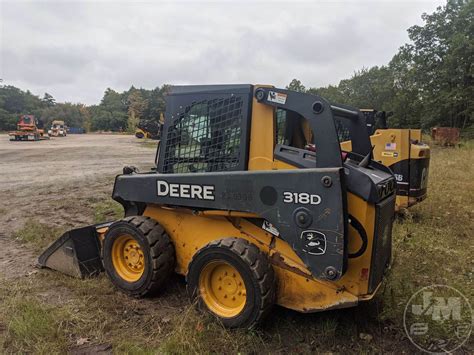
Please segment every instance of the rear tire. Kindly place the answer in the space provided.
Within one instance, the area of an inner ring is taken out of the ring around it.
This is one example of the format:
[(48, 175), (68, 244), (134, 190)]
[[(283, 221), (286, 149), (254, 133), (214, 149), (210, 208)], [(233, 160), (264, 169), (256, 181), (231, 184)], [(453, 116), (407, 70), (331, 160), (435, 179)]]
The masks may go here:
[(175, 263), (175, 255), (174, 248), (168, 235), (158, 222), (148, 217), (140, 216), (131, 216), (123, 219), (111, 225), (105, 236), (103, 248), (103, 261), (105, 270), (112, 283), (123, 292), (135, 297), (141, 297), (154, 294), (160, 291), (163, 285), (174, 269)]
[(261, 321), (268, 313), (274, 303), (275, 295), (275, 277), (273, 269), (266, 255), (254, 245), (245, 240), (237, 238), (226, 238), (209, 243), (195, 254), (189, 266), (186, 279), (188, 293), (192, 301), (196, 301), (199, 309), (209, 312), (220, 320), (224, 326), (232, 328), (238, 327), (251, 328)]

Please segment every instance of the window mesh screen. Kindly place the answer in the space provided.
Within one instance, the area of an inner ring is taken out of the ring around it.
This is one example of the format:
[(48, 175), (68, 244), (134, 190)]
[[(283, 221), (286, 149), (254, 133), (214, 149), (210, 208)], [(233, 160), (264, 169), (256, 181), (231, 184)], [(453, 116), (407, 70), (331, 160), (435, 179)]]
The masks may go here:
[(346, 141), (351, 140), (350, 132), (349, 129), (342, 119), (335, 117), (335, 123), (336, 131), (338, 136), (339, 142), (343, 142)]
[(200, 101), (194, 103), (178, 113), (174, 122), (170, 125), (167, 133), (163, 171), (167, 173), (184, 173), (207, 172), (234, 170), (239, 166), (240, 156), (241, 129), (243, 117), (243, 101), (241, 97), (233, 96), (231, 97)]
[(286, 123), (287, 118), (286, 111), (286, 110), (281, 109), (277, 109), (276, 112), (276, 143), (279, 144), (287, 144), (287, 140), (285, 139)]

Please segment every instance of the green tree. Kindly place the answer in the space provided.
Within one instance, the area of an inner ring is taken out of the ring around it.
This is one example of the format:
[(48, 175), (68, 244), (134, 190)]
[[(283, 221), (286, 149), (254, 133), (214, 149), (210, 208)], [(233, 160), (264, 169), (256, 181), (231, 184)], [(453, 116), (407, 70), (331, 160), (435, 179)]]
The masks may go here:
[[(330, 100), (330, 101), (394, 112), (389, 122), (390, 126), (398, 127), (427, 128), (437, 125), (452, 126), (464, 128), (471, 126), (474, 119), (474, 1), (462, 0), (448, 0), (446, 5), (438, 8), (434, 13), (421, 15), (425, 24), (409, 27), (408, 32), (411, 42), (401, 47), (387, 66), (360, 69), (349, 79), (341, 80), (338, 85), (321, 88), (309, 88), (307, 92), (316, 93)], [(299, 80), (294, 79), (287, 87), (297, 89), (303, 86)]]
[(408, 54), (419, 91), (420, 98), (423, 102), (423, 116), (430, 124), (437, 123), (458, 127), (465, 127), (472, 123), (474, 111), (474, 74), (473, 70), (474, 52), (474, 2), (467, 0), (449, 0), (445, 6), (439, 7), (433, 14), (423, 14), (422, 18), (425, 22), (423, 26), (415, 25), (408, 29), (409, 37), (412, 43), (406, 45), (400, 49)]
[(52, 106), (48, 107), (42, 110), (38, 116), (41, 120), (46, 126), (50, 126), (53, 120), (63, 120), (67, 126), (72, 127), (84, 127), (84, 123), (86, 118), (82, 109), (83, 105), (81, 104), (63, 103), (59, 103)]
[(299, 92), (305, 92), (306, 90), (305, 86), (303, 85), (302, 85), (301, 81), (297, 79), (293, 79), (287, 87), (286, 85), (286, 89)]
[(79, 104), (78, 107), (80, 113), (83, 119), (83, 128), (84, 128), (86, 132), (90, 132), (92, 128), (92, 117), (89, 109), (86, 105), (82, 104)]
[(144, 99), (140, 91), (132, 88), (130, 93), (127, 98), (128, 104), (128, 114), (127, 127), (129, 132), (133, 133), (138, 125), (139, 122), (148, 106), (148, 103), (146, 99)]
[(37, 116), (43, 108), (44, 104), (39, 98), (28, 91), (23, 91), (20, 89), (10, 85), (0, 85), (0, 130), (14, 130), (20, 114), (33, 114)]
[(56, 102), (53, 96), (48, 93), (45, 93), (42, 100), (48, 108), (49, 107), (53, 106), (57, 103)]
[[(109, 88), (105, 92), (97, 111), (95, 110), (90, 111), (99, 115), (92, 120), (92, 127), (98, 127), (96, 129), (118, 131), (122, 131), (127, 128), (127, 109), (126, 94), (121, 94)], [(100, 123), (97, 120), (104, 119), (104, 122)]]

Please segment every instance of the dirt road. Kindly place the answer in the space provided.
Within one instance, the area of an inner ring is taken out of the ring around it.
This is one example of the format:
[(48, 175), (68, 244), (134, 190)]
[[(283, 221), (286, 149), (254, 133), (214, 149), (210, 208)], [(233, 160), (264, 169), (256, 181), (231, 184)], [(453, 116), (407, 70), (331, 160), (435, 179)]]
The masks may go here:
[(123, 135), (94, 135), (72, 135), (62, 138), (53, 138), (49, 140), (34, 142), (9, 142), (7, 135), (0, 135), (0, 193), (6, 193), (10, 196), (21, 191), (30, 192), (48, 185), (65, 186), (77, 182), (81, 183), (103, 177), (105, 175), (111, 176), (120, 173), (124, 165), (147, 166), (152, 166), (155, 153), (153, 149), (147, 148), (137, 143), (137, 139), (133, 136)]
[(123, 166), (130, 165), (148, 169), (153, 165), (155, 150), (137, 140), (134, 136), (120, 135), (92, 135), (76, 135), (35, 142), (10, 142), (7, 135), (0, 135), (0, 198), (3, 204), (0, 208), (0, 241), (3, 252), (0, 256), (0, 273), (11, 277), (29, 272), (35, 259), (32, 253), (23, 247), (19, 248), (18, 243), (11, 238), (13, 232), (19, 229), (29, 220), (34, 218), (54, 226), (74, 227), (90, 222), (91, 217), (86, 205), (99, 199), (108, 199), (113, 186), (112, 181), (113, 177), (122, 171)]

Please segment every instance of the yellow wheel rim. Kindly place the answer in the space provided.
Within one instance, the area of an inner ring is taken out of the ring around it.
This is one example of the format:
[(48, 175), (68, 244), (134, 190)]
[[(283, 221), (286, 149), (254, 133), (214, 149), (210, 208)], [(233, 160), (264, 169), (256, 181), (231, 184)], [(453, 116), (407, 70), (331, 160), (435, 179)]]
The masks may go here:
[(210, 311), (222, 318), (229, 318), (237, 316), (243, 309), (246, 303), (246, 288), (243, 280), (236, 268), (223, 261), (214, 261), (207, 264), (201, 271), (199, 279), (199, 286), (200, 296)]
[(122, 279), (128, 282), (135, 282), (139, 280), (143, 274), (145, 267), (145, 261), (144, 254), (137, 240), (130, 235), (120, 235), (114, 242), (112, 248), (112, 262), (115, 270)]

